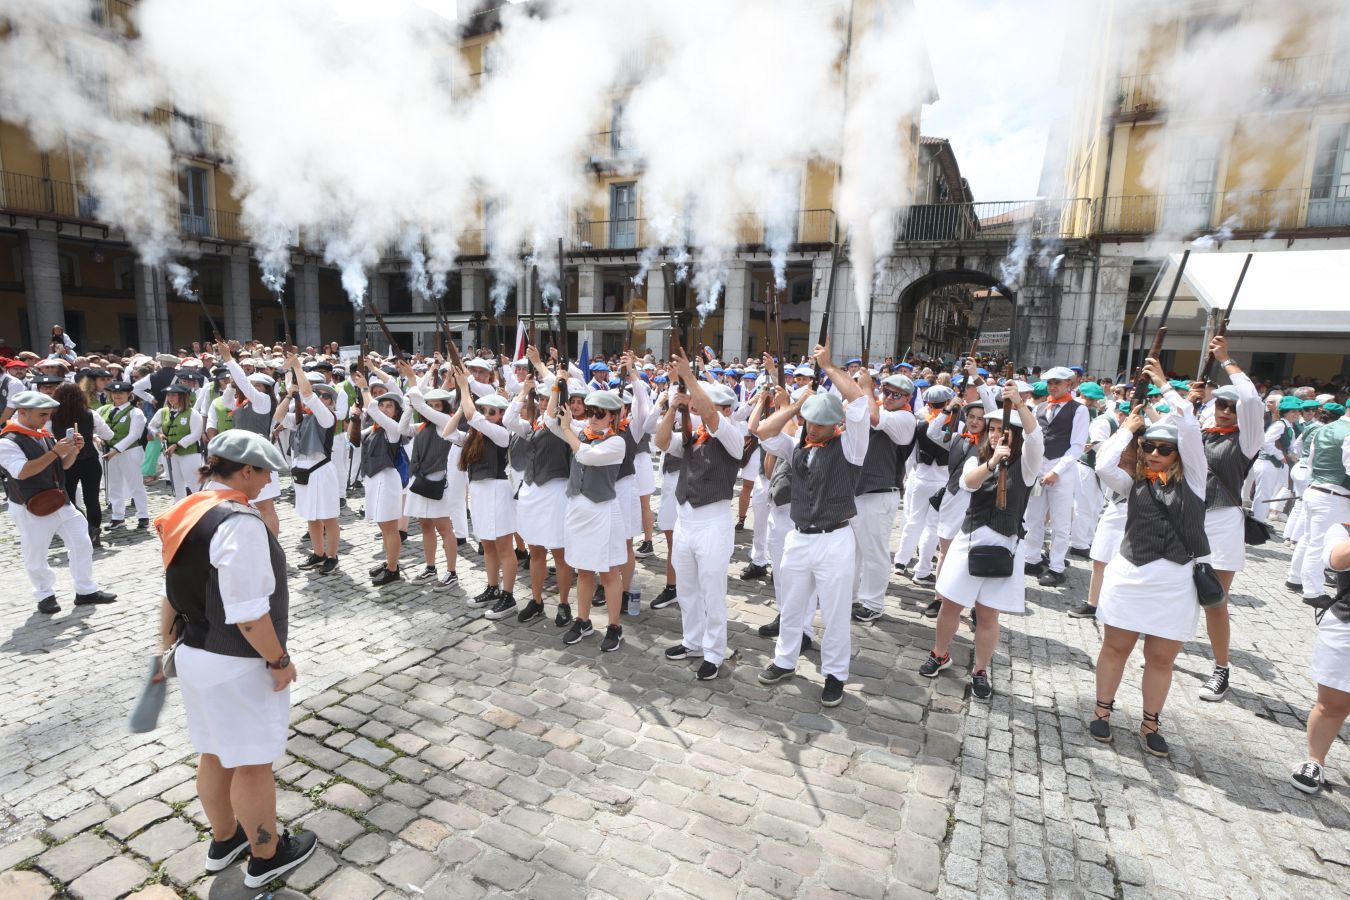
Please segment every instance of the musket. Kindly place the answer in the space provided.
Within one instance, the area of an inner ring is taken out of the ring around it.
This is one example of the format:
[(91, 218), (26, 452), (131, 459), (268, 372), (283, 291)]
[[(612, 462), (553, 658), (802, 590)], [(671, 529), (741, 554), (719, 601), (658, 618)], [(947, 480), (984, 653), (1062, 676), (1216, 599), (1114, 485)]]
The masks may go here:
[[(996, 491), (996, 507), (1001, 510), (1006, 509), (1007, 501), (1007, 469), (1012, 457), (1011, 453), (1007, 461), (999, 467)], [(1010, 433), (1013, 404), (1011, 399), (1005, 397), (1002, 404), (1002, 430), (1000, 440), (1008, 440), (1011, 446), (1011, 437)], [(1011, 362), (1006, 362), (1004, 371), (1005, 383), (1013, 379), (1013, 367)]]
[[(772, 283), (766, 283), (765, 288), (765, 312), (766, 318), (765, 333), (766, 353), (776, 366), (777, 353), (774, 341), (775, 336), (771, 327), (774, 316), (774, 293)], [(765, 372), (770, 385), (776, 384), (777, 380), (772, 372)]]
[(403, 352), (387, 326), (378, 308), (371, 303), (368, 294), (365, 299), (365, 304), (374, 315), (381, 330), (384, 334), (396, 358), (400, 361), (404, 361), (405, 359)]
[[(349, 410), (349, 417), (346, 429), (346, 434), (349, 442), (355, 447), (360, 447), (362, 442), (362, 432), (361, 428), (363, 412), (363, 407), (361, 403), (362, 396), (358, 393), (355, 399), (355, 410)], [(366, 372), (366, 358), (369, 353), (367, 321), (365, 315), (365, 304), (360, 309), (359, 324), (361, 335), (361, 353), (357, 360), (353, 374)]]
[[(635, 320), (631, 302), (630, 302), (626, 313), (627, 319), (627, 323), (623, 347), (625, 355), (631, 352)], [(627, 369), (626, 361), (621, 367), (621, 373), (625, 379), (631, 374)]]
[[(829, 320), (834, 293), (834, 286), (840, 253), (839, 245), (835, 243), (832, 252), (830, 273), (827, 282), (827, 294), (824, 309), (822, 313), (820, 333), (817, 343), (823, 346), (828, 341), (829, 329)], [(820, 380), (820, 366), (814, 359), (812, 386), (813, 390), (819, 389)], [(804, 441), (805, 430), (803, 427), (802, 433)]]
[(786, 352), (782, 335), (781, 300), (781, 292), (775, 289), (772, 293), (773, 301), (773, 311), (775, 342), (777, 354), (775, 361), (778, 383), (786, 387), (782, 370), (786, 360)]
[(568, 384), (570, 377), (568, 351), (567, 306), (565, 286), (566, 286), (563, 250), (563, 241), (560, 236), (558, 243), (559, 302), (557, 312), (559, 366), (557, 376), (557, 383), (559, 387), (559, 411), (569, 400)]
[[(1241, 288), (1254, 254), (1248, 252), (1228, 304), (1221, 318), (1215, 326), (1214, 336), (1221, 336), (1226, 334), (1228, 324)], [(1204, 382), (1208, 380), (1216, 359), (1212, 352), (1207, 352), (1203, 367), (1198, 380)]]
[[(1167, 330), (1166, 324), (1184, 273), (1191, 250), (1187, 249), (1183, 254), (1172, 284), (1149, 352), (1145, 359), (1159, 360)], [(1132, 412), (1138, 410), (1145, 404), (1151, 379), (1144, 373), (1142, 364), (1135, 381), (1132, 397)]]
[[(685, 355), (680, 335), (679, 320), (674, 301), (674, 288), (669, 270), (663, 263), (661, 269), (667, 302), (670, 309), (671, 323), (671, 356)], [(684, 445), (688, 447), (693, 440), (691, 415), (687, 404), (680, 409), (680, 421)], [(677, 378), (677, 393), (682, 394), (688, 393), (686, 386)]]
[[(971, 348), (967, 358), (975, 359), (986, 316), (991, 302), (986, 298), (985, 303), (977, 323), (975, 334), (972, 340)], [(949, 416), (943, 427), (944, 432), (949, 436), (954, 432), (956, 416)], [(969, 375), (965, 371), (963, 362), (962, 366), (963, 370), (961, 384), (958, 390), (958, 397), (962, 395), (968, 385)]]

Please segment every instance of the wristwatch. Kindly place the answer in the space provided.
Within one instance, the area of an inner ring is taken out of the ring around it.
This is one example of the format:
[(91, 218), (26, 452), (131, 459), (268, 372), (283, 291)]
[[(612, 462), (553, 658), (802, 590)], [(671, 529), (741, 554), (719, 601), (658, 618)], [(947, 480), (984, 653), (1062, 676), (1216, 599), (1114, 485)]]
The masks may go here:
[(1226, 360), (1222, 361), (1221, 365), (1226, 368), (1227, 367), (1232, 366), (1236, 367), (1237, 365), (1231, 358)]
[(267, 668), (275, 670), (282, 670), (290, 666), (291, 660), (288, 653), (284, 653), (279, 659), (274, 662), (267, 662), (266, 664)]

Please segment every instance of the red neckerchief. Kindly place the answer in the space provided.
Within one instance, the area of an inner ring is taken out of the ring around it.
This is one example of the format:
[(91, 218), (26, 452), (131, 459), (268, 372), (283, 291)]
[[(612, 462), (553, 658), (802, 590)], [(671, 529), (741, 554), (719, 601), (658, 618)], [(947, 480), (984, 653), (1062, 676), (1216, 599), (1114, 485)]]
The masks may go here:
[(1224, 435), (1236, 433), (1240, 430), (1237, 426), (1227, 427), (1219, 427), (1216, 426), (1203, 429), (1203, 432), (1207, 434), (1217, 434)]
[(695, 433), (695, 437), (694, 446), (699, 446), (706, 442), (711, 437), (711, 433), (706, 426), (701, 424)]
[(33, 430), (19, 424), (12, 419), (6, 422), (0, 434), (4, 433), (17, 432), (36, 439), (54, 439), (54, 435), (46, 431), (37, 430)]
[(814, 441), (810, 439), (805, 439), (804, 446), (809, 449), (814, 448), (821, 448), (840, 437), (843, 431), (842, 427), (836, 426), (834, 432), (823, 441)]
[(1165, 486), (1168, 482), (1168, 477), (1166, 471), (1162, 470), (1145, 470), (1144, 474), (1144, 478), (1150, 482), (1160, 482)]
[(1050, 405), (1056, 405), (1069, 402), (1073, 399), (1072, 394), (1067, 394), (1060, 398), (1047, 397), (1047, 398), (1044, 402)]
[(532, 423), (532, 431), (537, 432), (543, 430), (547, 427), (542, 418), (541, 417)]

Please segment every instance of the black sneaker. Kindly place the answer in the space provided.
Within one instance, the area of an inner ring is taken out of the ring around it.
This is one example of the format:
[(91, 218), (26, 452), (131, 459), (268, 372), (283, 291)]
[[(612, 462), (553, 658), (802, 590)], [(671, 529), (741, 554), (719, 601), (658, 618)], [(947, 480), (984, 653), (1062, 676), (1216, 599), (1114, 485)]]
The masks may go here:
[(520, 612), (517, 617), (518, 624), (527, 624), (542, 618), (544, 614), (544, 606), (539, 602), (532, 599)]
[(906, 565), (899, 563), (894, 563), (894, 570), (897, 575), (907, 578), (911, 577), (911, 573)]
[(735, 528), (736, 531), (742, 531), (746, 530), (745, 519), (746, 518), (742, 517), (737, 520)]
[(137, 530), (148, 530), (150, 526), (150, 522), (149, 518), (139, 518), (137, 521)]
[(634, 552), (636, 558), (648, 558), (654, 555), (654, 549), (652, 540), (644, 540), (637, 545)]
[(936, 576), (932, 573), (922, 576), (916, 576), (912, 577), (913, 584), (922, 587), (931, 588), (935, 586), (936, 580)]
[(420, 582), (431, 580), (436, 578), (438, 574), (437, 567), (433, 565), (425, 567), (422, 572), (417, 575), (414, 580)]
[(942, 603), (940, 599), (935, 597), (926, 607), (923, 614), (926, 618), (935, 619), (939, 614)]
[(593, 607), (605, 607), (607, 602), (603, 585), (597, 584), (592, 602)]
[(498, 586), (489, 585), (478, 595), (468, 600), (469, 605), (476, 607), (490, 606), (496, 603), (498, 598), (499, 590)]
[(951, 665), (951, 659), (949, 654), (942, 657), (938, 657), (930, 651), (928, 658), (924, 661), (919, 670), (919, 674), (924, 677), (933, 678)]
[(618, 650), (623, 640), (623, 631), (622, 626), (616, 625), (608, 625), (600, 646), (601, 652), (612, 652)]
[(55, 596), (53, 595), (45, 598), (38, 602), (37, 607), (39, 613), (50, 615), (60, 612), (61, 608)]
[(1095, 618), (1097, 609), (1096, 606), (1084, 601), (1069, 610), (1067, 614), (1071, 617), (1078, 618)]
[(244, 878), (245, 887), (258, 888), (281, 876), (302, 864), (312, 855), (317, 845), (317, 836), (311, 831), (302, 831), (294, 837), (287, 831), (280, 837), (274, 857), (267, 859), (250, 858)]
[(720, 670), (720, 666), (710, 661), (705, 660), (700, 666), (696, 673), (697, 680), (702, 681), (714, 680), (718, 677)]
[(495, 620), (506, 618), (515, 613), (517, 608), (517, 604), (512, 593), (508, 592), (498, 592), (497, 601), (486, 614), (486, 619)]
[(338, 561), (337, 557), (325, 557), (324, 561), (318, 569), (320, 575), (325, 575), (330, 574), (337, 569)]
[(809, 635), (803, 634), (800, 649), (800, 653), (805, 653), (813, 649), (814, 646), (811, 638)]
[(821, 698), (822, 705), (826, 707), (833, 707), (837, 706), (842, 702), (844, 691), (844, 683), (837, 678), (831, 675), (826, 675), (825, 681), (825, 685), (822, 691)]
[(572, 612), (569, 604), (564, 602), (560, 602), (554, 620), (555, 626), (561, 628), (567, 626), (572, 620)]
[(530, 552), (526, 549), (516, 548), (514, 552), (518, 562), (527, 562), (530, 558)]
[(1067, 579), (1064, 572), (1056, 572), (1052, 570), (1048, 570), (1039, 576), (1038, 581), (1038, 585), (1049, 587), (1058, 587), (1064, 585)]
[(368, 574), (373, 578), (375, 577), (385, 570), (386, 566), (384, 562), (380, 562), (368, 570)]
[(795, 674), (793, 669), (782, 668), (772, 663), (758, 674), (757, 679), (761, 684), (774, 684), (785, 679), (790, 677)]
[(105, 530), (110, 532), (122, 528), (126, 521), (122, 519), (109, 520), (111, 521), (105, 526)]
[(1297, 767), (1292, 773), (1291, 778), (1294, 788), (1308, 794), (1314, 794), (1320, 791), (1324, 780), (1322, 767), (1316, 762), (1310, 760)]
[(241, 854), (248, 850), (249, 844), (246, 832), (241, 824), (237, 824), (236, 831), (233, 837), (223, 842), (212, 840), (209, 845), (205, 866), (207, 874), (219, 872), (231, 865)]
[(1222, 701), (1229, 689), (1230, 668), (1226, 667), (1216, 667), (1212, 674), (1199, 691), (1199, 698), (1204, 701), (1215, 702)]
[(569, 645), (573, 645), (594, 633), (594, 629), (589, 621), (578, 618), (573, 620), (569, 629), (564, 636), (564, 644)]
[(1303, 588), (1301, 583), (1286, 580), (1284, 587), (1291, 592), (1301, 594), (1302, 594)]
[(372, 582), (373, 586), (383, 586), (398, 581), (402, 580), (399, 569), (390, 570), (381, 566), (380, 572), (372, 578)]
[(320, 554), (310, 553), (304, 562), (298, 565), (297, 569), (306, 570), (315, 568), (322, 564), (326, 557)]
[(1045, 572), (1046, 568), (1046, 559), (1042, 557), (1034, 562), (1026, 563), (1024, 567), (1024, 574), (1031, 576), (1039, 576)]
[(667, 660), (675, 661), (687, 659), (691, 656), (696, 656), (701, 655), (681, 644), (680, 644), (668, 648), (664, 651), (664, 655)]
[(117, 595), (109, 592), (100, 590), (89, 594), (77, 594), (74, 600), (74, 606), (96, 605), (112, 603), (116, 600)]
[(993, 692), (987, 671), (982, 669), (975, 672), (972, 676), (972, 692), (975, 697), (979, 699), (987, 699), (991, 696)]
[(851, 616), (853, 621), (864, 623), (871, 623), (881, 618), (882, 614), (880, 611), (873, 610), (860, 603), (856, 603), (852, 605)]
[(758, 635), (765, 638), (777, 638), (780, 632), (781, 616), (776, 616), (770, 623), (760, 626), (757, 630)]
[(667, 584), (650, 602), (650, 608), (654, 610), (662, 609), (674, 604), (677, 602), (677, 597), (676, 586)]
[(768, 566), (751, 563), (744, 568), (738, 577), (743, 580), (752, 580), (764, 578), (769, 574)]
[(436, 582), (443, 587), (449, 587), (453, 588), (458, 587), (459, 583), (457, 572), (452, 570), (439, 577)]
[(1071, 547), (1068, 552), (1068, 555), (1083, 559), (1090, 559), (1090, 548), (1079, 548)]

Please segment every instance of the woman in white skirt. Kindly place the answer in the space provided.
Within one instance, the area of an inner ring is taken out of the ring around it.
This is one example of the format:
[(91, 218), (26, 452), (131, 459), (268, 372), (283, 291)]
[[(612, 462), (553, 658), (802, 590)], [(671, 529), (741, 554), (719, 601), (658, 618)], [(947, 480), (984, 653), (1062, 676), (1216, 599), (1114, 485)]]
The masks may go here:
[[(652, 419), (653, 404), (643, 383), (637, 374), (638, 368), (635, 355), (630, 351), (623, 355), (630, 384), (622, 389), (621, 399), (626, 407), (616, 429), (625, 442), (625, 452), (616, 486), (623, 518), (623, 530), (626, 538), (627, 556), (623, 567), (620, 587), (622, 604), (626, 607), (634, 579), (636, 558), (633, 537), (642, 533), (642, 521), (636, 465), (642, 440), (654, 432), (657, 420)], [(602, 605), (606, 596), (602, 586), (596, 593), (596, 605)]]
[[(979, 453), (967, 459), (959, 487), (971, 495), (965, 521), (948, 550), (945, 563), (936, 583), (936, 594), (941, 601), (933, 649), (918, 671), (921, 676), (932, 678), (951, 665), (949, 646), (957, 631), (962, 610), (979, 608), (975, 627), (975, 651), (972, 669), (972, 694), (986, 700), (993, 692), (989, 669), (999, 639), (999, 613), (1021, 614), (1025, 611), (1024, 542), (1021, 536), (1021, 525), (1031, 490), (1039, 474), (1044, 455), (1043, 437), (1035, 417), (1012, 382), (1004, 385), (1002, 399), (1012, 403), (1013, 414), (1005, 431), (1002, 417), (986, 417)], [(971, 548), (1002, 548), (1009, 566), (1007, 576), (978, 576), (970, 573)], [(998, 506), (999, 467), (1006, 466), (1004, 505)]]
[(161, 648), (166, 650), (179, 640), (174, 659), (190, 740), (200, 755), (195, 783), (212, 836), (204, 862), (208, 873), (221, 872), (246, 852), (251, 855), (244, 876), (244, 885), (255, 889), (299, 866), (313, 853), (317, 839), (313, 833), (282, 834), (278, 828), (273, 763), (285, 753), (290, 707), (289, 685), (298, 677), (287, 650), (288, 608), (285, 553), (250, 503), (285, 463), (279, 451), (264, 437), (238, 428), (219, 434), (208, 446), (207, 461), (200, 471), (205, 488), (181, 500), (154, 521), (163, 543), (165, 593), (160, 616)]
[[(1095, 618), (1106, 568), (1119, 552), (1127, 515), (1127, 495), (1115, 493), (1099, 481), (1105, 504), (1095, 527), (1088, 553), (1092, 566), (1087, 600), (1069, 610), (1068, 615), (1077, 618)], [(1089, 428), (1089, 450), (1092, 454), (1094, 475), (1096, 455), (1102, 444), (1114, 434), (1130, 407), (1129, 402), (1120, 402), (1091, 421)]]
[[(1143, 709), (1139, 737), (1142, 748), (1151, 755), (1165, 758), (1170, 750), (1160, 731), (1160, 717), (1172, 680), (1174, 662), (1185, 641), (1193, 638), (1201, 611), (1193, 579), (1194, 560), (1209, 555), (1210, 548), (1204, 535), (1206, 463), (1200, 428), (1191, 404), (1169, 385), (1156, 361), (1149, 359), (1143, 368), (1169, 404), (1172, 414), (1148, 426), (1139, 414), (1132, 415), (1098, 451), (1096, 469), (1105, 488), (1128, 496), (1125, 533), (1118, 556), (1107, 566), (1096, 619), (1104, 625), (1103, 644), (1096, 664), (1097, 708), (1088, 732), (1099, 742), (1112, 741), (1110, 718), (1125, 665), (1141, 635), (1144, 639)], [(1125, 472), (1119, 465), (1123, 451), (1141, 434), (1135, 472)]]
[[(565, 442), (544, 426), (544, 406), (556, 378), (540, 364), (537, 350), (531, 346), (525, 351), (534, 371), (526, 374), (517, 396), (508, 407), (502, 424), (517, 436), (516, 453), (520, 454), (523, 467), (516, 512), (518, 531), (529, 549), (531, 599), (516, 617), (522, 625), (532, 622), (544, 616), (543, 592), (548, 573), (548, 555), (552, 553), (560, 599), (554, 622), (558, 628), (567, 626), (573, 618), (569, 601), (573, 578), (564, 550), (564, 524), (567, 503), (566, 490), (572, 452)], [(584, 386), (580, 382), (569, 385), (569, 399), (575, 421), (584, 415)], [(500, 618), (510, 614), (507, 610), (497, 616), (490, 610), (489, 617)], [(544, 383), (537, 383), (533, 374), (538, 374)]]
[(516, 511), (512, 488), (506, 474), (510, 432), (501, 424), (508, 403), (495, 392), (475, 397), (470, 387), (468, 372), (461, 370), (455, 372), (461, 406), (460, 410), (470, 429), (465, 437), (458, 466), (469, 478), (469, 495), (474, 534), (482, 548), (487, 587), (468, 602), (474, 607), (493, 607), (499, 603), (508, 603), (514, 608), (513, 590), (518, 563), (514, 554), (514, 537), (516, 529)]
[(1223, 603), (1205, 609), (1206, 628), (1210, 639), (1215, 668), (1198, 693), (1201, 700), (1215, 702), (1223, 699), (1229, 689), (1230, 663), (1229, 659), (1230, 627), (1228, 593), (1236, 573), (1243, 569), (1245, 558), (1245, 522), (1241, 499), (1242, 484), (1262, 447), (1264, 407), (1255, 386), (1236, 363), (1229, 358), (1226, 337), (1219, 335), (1211, 340), (1209, 350), (1227, 371), (1232, 384), (1219, 387), (1213, 393), (1213, 423), (1202, 430), (1207, 467), (1205, 531), (1210, 549), (1209, 561), (1225, 591)]
[(1330, 607), (1319, 613), (1320, 620), (1314, 649), (1310, 675), (1318, 687), (1317, 699), (1308, 716), (1307, 723), (1308, 760), (1294, 769), (1292, 776), (1293, 786), (1308, 794), (1319, 792), (1324, 781), (1323, 770), (1325, 758), (1350, 713), (1350, 524), (1336, 524), (1329, 530), (1323, 543), (1323, 566), (1337, 573), (1336, 599)]
[(365, 521), (376, 523), (380, 530), (385, 560), (371, 571), (372, 583), (379, 587), (400, 580), (399, 559), (401, 544), (399, 525), (403, 503), (403, 483), (398, 469), (403, 433), (402, 423), (404, 396), (391, 390), (374, 397), (365, 376), (359, 371), (352, 374), (351, 381), (362, 392), (363, 406), (372, 423), (363, 433), (361, 445), (361, 465), (365, 495)]
[[(457, 447), (447, 438), (447, 434), (457, 435), (462, 414), (459, 409), (449, 412), (453, 395), (449, 390), (429, 387), (435, 373), (433, 369), (420, 381), (412, 381), (406, 395), (410, 406), (425, 420), (415, 427), (409, 462), (409, 482), (404, 500), (404, 515), (417, 518), (421, 529), (425, 567), (415, 580), (422, 581), (436, 580), (442, 586), (455, 587), (458, 583), (457, 571), (458, 534), (468, 532), (462, 496), (457, 499), (449, 488), (448, 477), (452, 453)], [(447, 568), (445, 574), (437, 574), (437, 542), (438, 536), (446, 558)]]
[[(562, 408), (560, 417), (557, 385), (553, 386), (545, 426), (567, 443), (573, 454), (566, 491), (568, 496), (564, 530), (564, 552), (577, 577), (578, 612), (563, 640), (566, 645), (575, 644), (595, 632), (590, 620), (592, 590), (597, 579), (612, 597), (620, 591), (621, 571), (630, 551), (625, 540), (625, 523), (615, 486), (626, 451), (625, 440), (615, 431), (622, 403), (617, 395), (608, 391), (593, 391), (586, 395), (584, 411), (588, 424), (577, 434), (569, 407)], [(619, 623), (620, 604), (614, 603), (607, 608), (609, 623), (600, 647), (603, 652), (616, 651), (622, 642), (623, 630)]]
[[(680, 459), (672, 454), (662, 454), (660, 465), (661, 475), (660, 496), (656, 516), (656, 528), (663, 536), (667, 550), (665, 568), (665, 580), (663, 588), (650, 603), (650, 609), (661, 609), (677, 603), (677, 580), (672, 560), (671, 549), (678, 508), (676, 497), (680, 475)], [(667, 376), (659, 375), (653, 381), (659, 392), (656, 404), (656, 413), (661, 416), (672, 400), (675, 389), (671, 387)], [(677, 419), (677, 429), (681, 427), (681, 422)]]
[(164, 405), (150, 420), (150, 432), (160, 438), (164, 445), (164, 454), (175, 499), (181, 499), (198, 488), (200, 484), (198, 472), (202, 462), (201, 448), (205, 427), (205, 419), (192, 408), (191, 388), (187, 384), (175, 383), (165, 388)]
[(285, 401), (278, 406), (273, 421), (291, 436), (291, 469), (295, 492), (295, 513), (307, 523), (311, 549), (310, 556), (298, 567), (329, 575), (337, 568), (340, 542), (339, 501), (341, 496), (340, 475), (331, 458), (336, 424), (336, 389), (324, 381), (319, 373), (304, 374), (298, 356), (289, 355), (287, 362), (293, 381)]
[[(937, 507), (938, 557), (936, 573), (940, 579), (948, 550), (964, 524), (972, 493), (962, 489), (960, 483), (965, 473), (965, 464), (972, 457), (979, 456), (987, 409), (982, 399), (965, 404), (962, 410), (962, 431), (956, 436), (949, 454), (948, 469), (950, 476), (945, 489), (934, 495)], [(929, 618), (935, 618), (941, 609), (941, 600), (935, 596), (923, 614)]]

